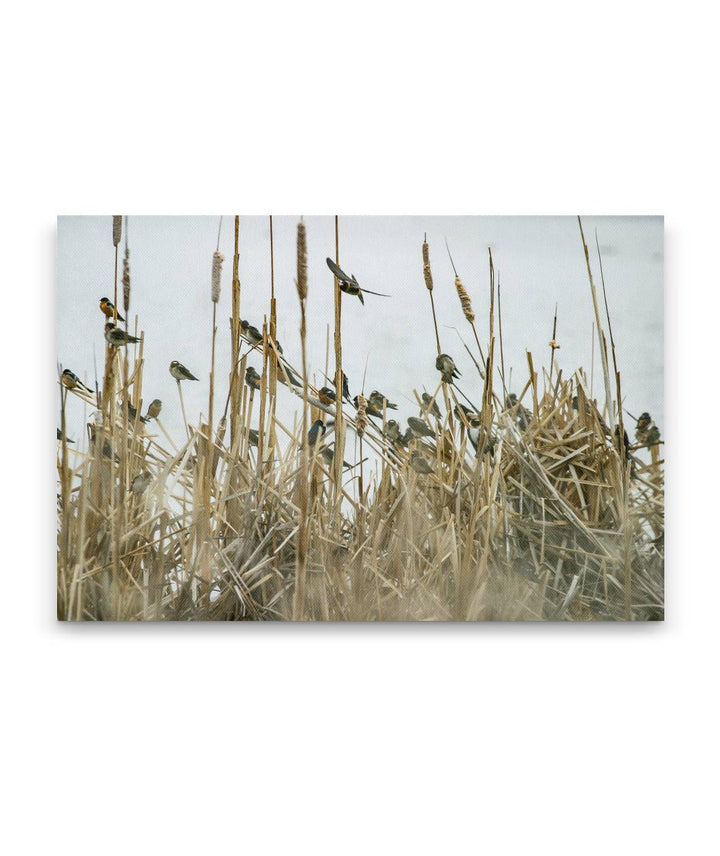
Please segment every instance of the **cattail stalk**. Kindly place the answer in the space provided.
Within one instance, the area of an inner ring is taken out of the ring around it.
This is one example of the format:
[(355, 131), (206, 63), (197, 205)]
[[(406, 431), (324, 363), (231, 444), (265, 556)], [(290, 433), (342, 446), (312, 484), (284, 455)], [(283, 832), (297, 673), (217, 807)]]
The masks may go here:
[(298, 499), (299, 514), (296, 559), (296, 575), (293, 608), (293, 620), (298, 621), (304, 619), (308, 545), (309, 541), (308, 520), (308, 491), (309, 445), (307, 441), (309, 417), (306, 340), (306, 301), (308, 292), (307, 273), (307, 253), (305, 224), (301, 220), (297, 227), (297, 274), (296, 285), (301, 311), (301, 325), (300, 329), (302, 361), (303, 397), (303, 423), (302, 435), (305, 439), (302, 452), (300, 480), (300, 489)]

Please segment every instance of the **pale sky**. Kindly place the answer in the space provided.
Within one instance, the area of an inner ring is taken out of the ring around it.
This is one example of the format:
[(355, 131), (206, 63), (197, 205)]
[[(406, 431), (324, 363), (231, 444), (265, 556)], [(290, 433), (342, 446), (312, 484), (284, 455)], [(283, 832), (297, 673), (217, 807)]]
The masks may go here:
[[(458, 272), (473, 301), (481, 342), (486, 350), (489, 295), (488, 246), (500, 278), (506, 370), (512, 369), (512, 388), (519, 393), (527, 379), (526, 349), (532, 350), (536, 369), (548, 365), (553, 312), (558, 303), (557, 361), (567, 377), (581, 365), (590, 374), (592, 303), (576, 217), (534, 217), (340, 216), (340, 265), (366, 288), (393, 295), (390, 299), (366, 295), (364, 308), (356, 297), (343, 296), (343, 360), (352, 395), (359, 393), (367, 359), (366, 393), (377, 387), (399, 406), (402, 419), (416, 412), (411, 389), (434, 389), (439, 377), (434, 365), (436, 351), (429, 302), (422, 274), (421, 243), (427, 231), (435, 286), (434, 293), (443, 350), (452, 355), (463, 374), (463, 390), (476, 402), (481, 398), (479, 379), (453, 328), (471, 345), (472, 333), (462, 314), (445, 245), (447, 237)], [(177, 440), (183, 435), (176, 385), (167, 368), (174, 358), (185, 364), (201, 381), (183, 384), (188, 419), (193, 425), (208, 408), (211, 318), (210, 269), (217, 238), (219, 216), (129, 216), (129, 239), (132, 285), (130, 320), (145, 331), (144, 403), (156, 397), (163, 399), (162, 421)], [(599, 238), (626, 408), (635, 415), (647, 410), (663, 430), (663, 223), (662, 217), (583, 217), (597, 287), (601, 280), (595, 245), (595, 228)], [(57, 360), (94, 386), (93, 352), (101, 375), (104, 355), (103, 318), (97, 305), (101, 296), (113, 297), (113, 253), (110, 216), (63, 216), (58, 218)], [(308, 360), (318, 386), (323, 385), (327, 325), (333, 323), (333, 279), (324, 258), (334, 255), (334, 222), (331, 216), (306, 216), (309, 261)], [(278, 303), (278, 336), (291, 363), (300, 364), (299, 311), (295, 285), (297, 216), (274, 216), (275, 286)], [(240, 218), (241, 315), (258, 327), (269, 310), (270, 261), (268, 217)], [(216, 409), (224, 407), (229, 372), (233, 215), (223, 218), (220, 247), (226, 257), (218, 315)], [(70, 401), (67, 435), (84, 441), (82, 404)], [(280, 414), (291, 422), (299, 400), (280, 387)], [(594, 394), (602, 399), (602, 379), (596, 346)], [(260, 370), (259, 357), (250, 360)]]

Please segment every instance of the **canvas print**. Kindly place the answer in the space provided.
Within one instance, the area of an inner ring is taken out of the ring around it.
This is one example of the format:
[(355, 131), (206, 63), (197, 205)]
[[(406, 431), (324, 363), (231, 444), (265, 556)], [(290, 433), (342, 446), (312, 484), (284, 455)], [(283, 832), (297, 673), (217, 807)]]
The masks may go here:
[(66, 621), (651, 621), (664, 616), (663, 222), (661, 217), (239, 216), (107, 216), (59, 216), (57, 259), (57, 612)]

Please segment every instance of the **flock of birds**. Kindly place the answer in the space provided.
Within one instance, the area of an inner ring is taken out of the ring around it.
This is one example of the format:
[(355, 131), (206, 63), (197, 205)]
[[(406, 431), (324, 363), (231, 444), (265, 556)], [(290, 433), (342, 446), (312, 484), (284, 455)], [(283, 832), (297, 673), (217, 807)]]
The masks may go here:
[[(347, 376), (342, 372), (342, 398), (358, 410), (362, 407), (367, 416), (383, 420), (382, 430), (392, 450), (407, 450), (409, 466), (419, 474), (434, 473), (434, 465), (421, 451), (424, 441), (437, 438), (437, 431), (429, 423), (431, 416), (440, 424), (442, 415), (435, 397), (423, 392), (421, 397), (420, 416), (409, 416), (404, 432), (396, 419), (386, 419), (387, 411), (397, 410), (398, 406), (376, 389), (366, 397), (356, 395), (351, 399)], [(454, 412), (477, 455), (494, 452), (495, 437), (482, 429), (480, 413), (457, 402)], [(115, 319), (125, 321), (108, 298), (103, 296), (98, 305), (106, 319), (104, 336), (110, 347), (121, 347), (140, 342), (138, 338), (116, 326)], [(343, 292), (359, 298), (364, 306), (363, 293), (384, 297), (391, 296), (361, 288), (354, 275), (349, 276), (328, 257), (327, 264)], [(648, 413), (644, 412), (636, 419), (635, 437), (639, 446), (648, 448), (660, 442), (660, 432)], [(443, 382), (451, 386), (461, 374), (450, 355), (442, 353), (437, 356), (435, 366)], [(303, 385), (284, 358), (281, 344), (275, 339), (272, 344), (280, 357), (278, 379), (286, 385), (297, 388)], [(518, 426), (524, 431), (532, 415), (518, 401), (516, 394), (508, 394), (505, 402), (506, 408), (511, 411)], [(150, 402), (145, 416), (139, 416), (132, 404), (128, 402), (128, 415), (133, 422), (138, 418), (143, 424), (159, 418), (163, 402), (156, 398)], [(314, 451), (334, 423), (317, 419), (309, 429), (307, 443)], [(245, 342), (255, 348), (263, 345), (264, 339), (258, 328), (242, 319), (241, 334)], [(179, 361), (173, 360), (169, 367), (170, 374), (179, 384), (183, 381), (198, 381), (197, 377)], [(68, 389), (94, 393), (69, 369), (65, 369), (61, 376), (62, 385)], [(144, 470), (133, 481), (129, 491), (136, 494), (142, 494), (152, 480), (151, 472)], [(317, 400), (325, 407), (333, 406), (337, 399), (336, 391), (328, 385), (318, 389)], [(245, 372), (245, 382), (252, 392), (260, 389), (262, 376), (250, 365)], [(321, 442), (318, 452), (329, 465), (333, 463), (333, 449)], [(117, 461), (109, 442), (106, 438), (103, 444), (103, 455)], [(251, 446), (258, 446), (258, 430), (249, 429), (248, 441)], [(630, 442), (625, 431), (624, 442), (626, 457), (630, 455)], [(57, 429), (57, 440), (74, 443)], [(90, 425), (90, 442), (95, 443), (95, 428)], [(573, 398), (573, 407), (577, 409), (577, 398)], [(343, 461), (345, 467), (357, 466)]]

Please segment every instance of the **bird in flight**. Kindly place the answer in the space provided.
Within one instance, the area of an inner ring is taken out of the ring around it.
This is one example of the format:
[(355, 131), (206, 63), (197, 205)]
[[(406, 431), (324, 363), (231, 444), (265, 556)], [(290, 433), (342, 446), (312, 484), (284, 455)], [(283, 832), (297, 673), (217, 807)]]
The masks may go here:
[(361, 289), (354, 275), (350, 276), (346, 274), (328, 257), (326, 261), (329, 268), (336, 278), (338, 279), (341, 291), (353, 296), (358, 296), (364, 306), (364, 301), (363, 294), (367, 293), (379, 296), (391, 297), (390, 295), (382, 293), (375, 292), (368, 289)]

